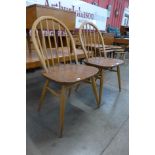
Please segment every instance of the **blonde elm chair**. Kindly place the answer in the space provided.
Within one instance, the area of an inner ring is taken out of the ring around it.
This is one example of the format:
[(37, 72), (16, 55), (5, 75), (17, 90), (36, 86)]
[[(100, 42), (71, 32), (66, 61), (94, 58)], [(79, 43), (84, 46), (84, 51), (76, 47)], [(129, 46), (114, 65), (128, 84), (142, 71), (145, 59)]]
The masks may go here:
[[(44, 70), (42, 74), (46, 79), (45, 85), (44, 85), (41, 96), (40, 101), (38, 108), (38, 110), (40, 110), (47, 90), (52, 93), (52, 94), (57, 96), (60, 97), (60, 130), (59, 134), (61, 138), (63, 134), (64, 122), (65, 103), (66, 97), (66, 92), (69, 92), (71, 87), (85, 80), (90, 80), (91, 82), (97, 105), (98, 107), (99, 105), (99, 100), (97, 92), (96, 84), (95, 80), (94, 75), (96, 75), (98, 71), (98, 69), (94, 67), (83, 65), (78, 64), (78, 60), (77, 58), (75, 44), (72, 36), (69, 30), (68, 29), (62, 22), (55, 18), (51, 16), (42, 16), (37, 19), (33, 24), (32, 29), (32, 40), (38, 56), (40, 60), (42, 66)], [(61, 90), (57, 91), (53, 89), (49, 86), (49, 82), (55, 82), (61, 85)], [(55, 30), (58, 30), (59, 34), (56, 36)], [(60, 42), (58, 46), (58, 42), (57, 37), (59, 36)], [(54, 40), (54, 44), (52, 44), (52, 37)], [(66, 46), (65, 44), (63, 38), (66, 42)]]
[[(85, 55), (85, 58), (84, 62), (88, 65), (97, 67), (99, 70), (98, 76), (95, 78), (100, 80), (99, 99), (99, 105), (101, 102), (103, 90), (103, 82), (104, 76), (103, 78), (104, 70), (106, 69), (117, 72), (119, 88), (119, 91), (121, 91), (121, 87), (120, 70), (120, 65), (124, 63), (124, 61), (122, 60), (110, 58), (107, 58), (107, 53), (106, 53), (104, 41), (101, 33), (98, 29), (97, 26), (90, 22), (83, 22), (80, 27), (79, 34), (80, 41)], [(112, 69), (115, 68), (117, 69)]]

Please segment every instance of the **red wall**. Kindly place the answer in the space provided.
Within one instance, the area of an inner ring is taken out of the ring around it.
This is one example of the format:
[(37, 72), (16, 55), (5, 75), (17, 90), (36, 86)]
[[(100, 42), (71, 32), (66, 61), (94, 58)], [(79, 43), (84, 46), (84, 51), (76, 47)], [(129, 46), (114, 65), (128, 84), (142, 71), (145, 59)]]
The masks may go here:
[[(111, 10), (110, 18), (107, 19), (107, 25), (111, 25), (109, 26), (120, 28), (121, 24), (124, 11), (124, 7), (125, 8), (129, 6), (129, 0), (82, 0), (89, 3), (96, 2), (99, 4), (97, 5), (104, 8), (108, 8), (107, 7), (110, 3), (112, 7)], [(118, 9), (119, 14), (118, 15), (116, 18), (115, 14), (115, 10)]]

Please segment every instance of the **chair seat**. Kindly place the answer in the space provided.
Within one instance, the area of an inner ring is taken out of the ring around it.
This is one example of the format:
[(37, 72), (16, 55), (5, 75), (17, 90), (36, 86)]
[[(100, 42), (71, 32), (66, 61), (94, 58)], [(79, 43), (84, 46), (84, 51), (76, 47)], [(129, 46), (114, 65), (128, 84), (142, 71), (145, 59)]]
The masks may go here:
[(90, 77), (95, 76), (93, 75), (97, 74), (98, 70), (97, 68), (89, 66), (83, 65), (77, 64), (79, 65), (73, 64), (65, 64), (67, 65), (63, 65), (55, 66), (51, 67), (51, 72), (48, 73), (44, 72), (43, 75), (44, 76), (49, 79), (56, 82), (63, 84), (69, 84), (76, 83), (83, 80), (88, 79)]
[(124, 63), (124, 61), (119, 59), (108, 58), (98, 57), (92, 57), (94, 58), (89, 58), (88, 61), (84, 60), (84, 62), (88, 65), (89, 65), (102, 68), (106, 68), (115, 67), (120, 65)]

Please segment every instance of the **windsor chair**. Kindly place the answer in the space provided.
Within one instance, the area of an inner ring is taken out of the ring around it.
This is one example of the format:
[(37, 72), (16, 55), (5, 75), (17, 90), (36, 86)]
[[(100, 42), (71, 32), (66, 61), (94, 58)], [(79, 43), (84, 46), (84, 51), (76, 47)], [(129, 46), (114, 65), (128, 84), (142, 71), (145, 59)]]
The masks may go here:
[[(104, 71), (108, 69), (108, 70), (112, 71), (117, 72), (118, 81), (119, 87), (119, 91), (121, 91), (121, 84), (120, 69), (120, 65), (124, 63), (124, 61), (122, 60), (110, 58), (107, 58), (107, 53), (106, 53), (104, 41), (101, 33), (98, 29), (96, 25), (90, 22), (83, 22), (80, 27), (79, 34), (81, 45), (85, 55), (85, 59), (84, 62), (88, 65), (97, 67), (99, 70), (99, 72), (97, 76), (96, 75), (96, 80), (98, 79), (100, 80), (99, 95), (99, 104), (101, 103), (103, 90), (103, 86), (104, 76), (103, 78)], [(112, 69), (115, 68), (117, 69)]]
[[(62, 22), (55, 18), (51, 16), (42, 16), (37, 19), (33, 24), (32, 29), (32, 40), (38, 56), (44, 70), (42, 74), (46, 79), (46, 81), (43, 87), (39, 105), (38, 107), (38, 111), (41, 109), (46, 92), (48, 91), (57, 96), (60, 98), (60, 128), (59, 135), (61, 138), (63, 134), (64, 122), (65, 102), (67, 98), (66, 92), (70, 92), (71, 87), (75, 86), (81, 82), (82, 81), (86, 80), (90, 80), (91, 82), (96, 101), (98, 107), (99, 105), (99, 100), (97, 92), (95, 77), (94, 76), (98, 73), (98, 69), (94, 67), (90, 66), (82, 65), (78, 64), (78, 60), (77, 58), (75, 44), (72, 36), (70, 32), (66, 26)], [(51, 88), (50, 82), (54, 82), (58, 83), (61, 87), (60, 91), (55, 91), (57, 90)], [(64, 61), (60, 61), (59, 56), (60, 58), (60, 55), (63, 60)], [(53, 44), (51, 40), (52, 38), (54, 39), (54, 43)], [(58, 36), (56, 35), (56, 31), (58, 32)], [(58, 42), (58, 37), (59, 39), (60, 42)]]

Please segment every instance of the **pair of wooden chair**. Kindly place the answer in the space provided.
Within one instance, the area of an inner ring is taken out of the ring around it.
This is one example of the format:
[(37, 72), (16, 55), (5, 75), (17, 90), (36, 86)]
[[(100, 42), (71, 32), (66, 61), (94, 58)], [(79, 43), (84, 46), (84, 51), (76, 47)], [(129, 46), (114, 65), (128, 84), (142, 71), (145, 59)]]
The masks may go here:
[[(78, 64), (78, 62), (75, 45), (73, 38), (70, 32), (66, 26), (62, 22), (55, 18), (50, 16), (42, 16), (37, 19), (34, 23), (32, 27), (32, 40), (43, 68), (44, 70), (43, 75), (46, 79), (45, 85), (44, 85), (41, 96), (39, 105), (37, 110), (40, 110), (44, 100), (47, 90), (53, 94), (60, 97), (60, 130), (59, 134), (61, 138), (63, 134), (64, 122), (65, 102), (67, 97), (66, 92), (70, 93), (72, 87), (78, 85), (82, 81), (86, 81), (91, 83), (95, 97), (98, 108), (100, 106), (103, 88), (103, 70), (107, 68), (111, 68), (117, 66), (117, 70), (119, 82), (119, 88), (121, 88), (120, 83), (120, 72), (119, 65), (123, 63), (121, 60), (118, 60), (106, 58), (106, 54), (104, 52), (104, 44), (103, 39), (101, 35), (96, 26), (91, 23), (83, 23), (80, 28), (80, 40), (86, 57), (85, 62), (87, 65), (82, 64)], [(86, 35), (86, 31), (91, 33), (90, 41), (92, 41), (92, 33), (94, 37), (95, 31), (97, 32), (100, 41), (99, 43), (103, 45), (103, 49), (99, 51), (96, 51), (96, 48), (92, 50), (92, 46), (87, 46), (86, 40), (85, 40), (83, 35)], [(53, 81), (61, 85), (61, 89), (58, 91), (56, 91), (50, 87), (49, 82)], [(94, 32), (91, 30), (84, 30), (85, 32), (83, 34), (83, 28), (85, 24), (86, 26), (90, 25), (94, 28)], [(99, 78), (100, 80), (100, 84), (99, 97), (98, 94), (96, 84), (96, 80)], [(57, 37), (55, 32), (58, 29), (59, 33)], [(51, 40), (52, 36), (54, 39), (54, 46)], [(60, 60), (59, 58), (60, 54), (64, 58)], [(58, 36), (60, 41), (60, 45), (58, 46)], [(91, 51), (89, 50), (91, 47)], [(105, 57), (104, 59), (103, 54)]]

